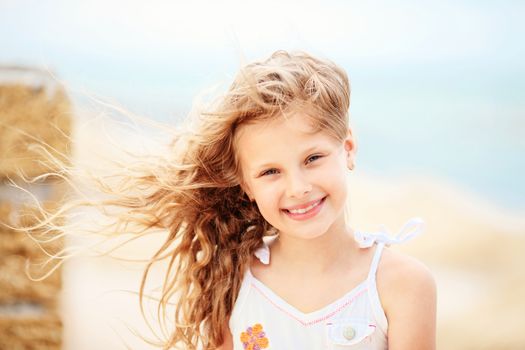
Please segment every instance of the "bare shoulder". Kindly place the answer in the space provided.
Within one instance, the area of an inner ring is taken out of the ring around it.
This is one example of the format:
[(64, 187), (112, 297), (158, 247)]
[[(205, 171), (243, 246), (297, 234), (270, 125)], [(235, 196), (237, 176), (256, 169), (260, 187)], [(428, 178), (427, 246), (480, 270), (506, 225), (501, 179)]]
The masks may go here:
[(411, 290), (422, 292), (430, 292), (435, 291), (436, 287), (435, 281), (433, 275), (426, 265), (414, 258), (388, 248), (385, 248), (380, 261), (377, 274), (377, 282), (379, 291), (384, 297), (388, 298), (389, 294), (399, 292), (408, 292)]
[(389, 349), (435, 349), (436, 300), (436, 284), (433, 275), (425, 265), (416, 259), (390, 249), (385, 249), (377, 270), (377, 286), (383, 308), (388, 321), (388, 335)]

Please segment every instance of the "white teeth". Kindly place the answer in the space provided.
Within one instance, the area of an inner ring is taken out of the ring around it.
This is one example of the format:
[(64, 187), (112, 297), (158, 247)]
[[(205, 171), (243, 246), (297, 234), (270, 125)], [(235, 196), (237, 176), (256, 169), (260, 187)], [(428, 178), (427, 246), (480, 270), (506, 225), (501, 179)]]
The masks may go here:
[(289, 209), (289, 212), (293, 214), (303, 214), (312, 209), (318, 205), (319, 205), (321, 201), (320, 200), (307, 207), (302, 209)]

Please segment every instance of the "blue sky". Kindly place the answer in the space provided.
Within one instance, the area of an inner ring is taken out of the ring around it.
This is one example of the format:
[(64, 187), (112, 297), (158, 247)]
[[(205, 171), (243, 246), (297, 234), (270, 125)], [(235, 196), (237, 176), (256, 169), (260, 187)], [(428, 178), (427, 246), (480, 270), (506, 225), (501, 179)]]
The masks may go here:
[(467, 60), (487, 60), (508, 65), (521, 65), (523, 24), (524, 3), (517, 1), (348, 1), (280, 1), (272, 0), (263, 2), (245, 1), (74, 1), (22, 1), (4, 0), (0, 5), (0, 38), (2, 46), (1, 59), (23, 61), (30, 63), (64, 65), (72, 60), (67, 55), (77, 55), (79, 60), (93, 59), (95, 63), (109, 63), (113, 60), (132, 66), (147, 62), (156, 62), (166, 65), (210, 60), (209, 54), (216, 54), (213, 58), (231, 61), (241, 50), (250, 59), (266, 54), (277, 47), (290, 48), (303, 48), (341, 60), (364, 62), (374, 66), (401, 62), (405, 63), (436, 62)]

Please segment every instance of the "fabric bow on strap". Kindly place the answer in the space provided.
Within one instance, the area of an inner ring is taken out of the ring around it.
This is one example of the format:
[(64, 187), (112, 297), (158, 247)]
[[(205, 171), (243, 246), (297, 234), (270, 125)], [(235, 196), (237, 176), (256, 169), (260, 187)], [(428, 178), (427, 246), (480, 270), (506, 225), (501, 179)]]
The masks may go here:
[(382, 225), (379, 232), (371, 233), (366, 233), (359, 231), (355, 231), (354, 236), (360, 247), (361, 248), (367, 248), (372, 246), (375, 242), (382, 243), (386, 245), (397, 244), (405, 242), (420, 234), (424, 228), (424, 221), (420, 218), (416, 218), (411, 219), (404, 225), (396, 236), (392, 236), (386, 226)]
[(270, 260), (270, 252), (269, 245), (272, 241), (276, 239), (278, 235), (274, 235), (270, 236), (264, 236), (263, 239), (263, 245), (254, 252), (254, 255), (264, 264), (269, 264)]
[[(392, 237), (387, 227), (383, 225), (380, 226), (380, 231), (375, 233), (367, 233), (359, 231), (354, 231), (354, 238), (358, 243), (360, 248), (367, 248), (372, 246), (376, 242), (387, 245), (403, 243), (411, 239), (421, 233), (424, 228), (424, 221), (420, 218), (415, 217), (411, 219), (404, 225), (396, 236)], [(262, 246), (255, 251), (254, 255), (264, 264), (269, 264), (270, 258), (270, 252), (269, 245), (278, 235), (264, 236)]]

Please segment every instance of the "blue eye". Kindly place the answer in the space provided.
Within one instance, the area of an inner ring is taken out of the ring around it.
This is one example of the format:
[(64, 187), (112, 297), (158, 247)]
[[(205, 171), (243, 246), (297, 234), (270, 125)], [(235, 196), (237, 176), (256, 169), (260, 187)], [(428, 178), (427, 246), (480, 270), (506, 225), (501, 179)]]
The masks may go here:
[(321, 155), (313, 155), (309, 157), (306, 160), (306, 164), (307, 164), (316, 160), (322, 157)]
[(261, 175), (262, 176), (277, 174), (277, 169), (273, 168), (262, 172)]

